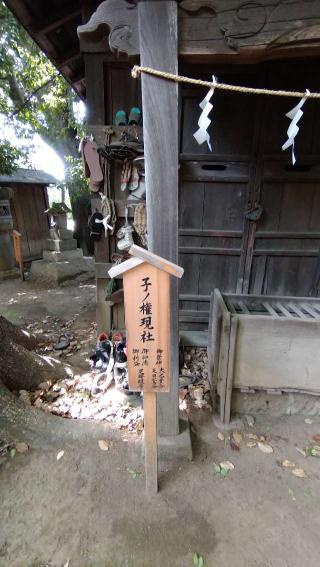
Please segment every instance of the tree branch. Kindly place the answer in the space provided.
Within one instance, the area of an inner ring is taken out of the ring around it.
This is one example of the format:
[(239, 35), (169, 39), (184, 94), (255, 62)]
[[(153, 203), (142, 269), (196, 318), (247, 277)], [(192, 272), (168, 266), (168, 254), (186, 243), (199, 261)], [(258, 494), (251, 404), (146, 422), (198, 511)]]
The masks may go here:
[(53, 82), (58, 76), (58, 74), (56, 74), (44, 83), (38, 87), (24, 99), (23, 103), (10, 115), (10, 118), (12, 118), (20, 113), (22, 109), (26, 106), (33, 96), (39, 92), (41, 90)]

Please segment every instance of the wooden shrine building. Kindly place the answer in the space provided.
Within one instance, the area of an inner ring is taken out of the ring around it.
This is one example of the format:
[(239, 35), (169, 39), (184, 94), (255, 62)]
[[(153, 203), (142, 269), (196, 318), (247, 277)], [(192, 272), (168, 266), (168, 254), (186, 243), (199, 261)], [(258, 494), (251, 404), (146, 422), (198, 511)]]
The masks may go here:
[[(149, 246), (150, 251), (184, 267), (185, 273), (178, 290), (177, 281), (171, 283), (171, 352), (172, 392), (159, 395), (159, 430), (164, 436), (178, 433), (178, 305), (181, 329), (187, 333), (207, 329), (210, 294), (217, 287), (221, 292), (281, 296), (319, 296), (320, 278), (320, 103), (316, 100), (307, 100), (295, 146), (297, 165), (292, 165), (290, 151), (281, 152), (289, 123), (285, 115), (297, 101), (286, 97), (273, 97), (215, 91), (210, 132), (213, 152), (204, 144), (199, 146), (193, 137), (200, 114), (199, 103), (207, 92), (203, 88), (171, 82), (142, 74), (141, 80), (131, 78), (131, 69), (135, 64), (210, 81), (213, 73), (220, 82), (274, 89), (319, 91), (318, 60), (320, 53), (320, 0), (260, 0), (253, 2), (234, 0), (149, 0), (108, 0), (101, 2), (86, 0), (52, 0), (49, 7), (40, 0), (6, 0), (6, 3), (87, 103), (89, 124), (98, 143), (106, 143), (107, 127), (113, 125), (116, 110), (142, 107)], [(104, 300), (108, 269), (117, 245), (113, 236), (96, 244), (98, 320), (101, 331), (111, 324), (109, 306)], [(115, 166), (111, 172), (111, 191), (116, 203), (119, 226), (123, 224), (126, 195), (119, 189), (119, 172)], [(114, 310), (115, 324), (121, 324), (121, 312)], [(97, 198), (92, 206), (99, 207)]]
[(43, 171), (19, 168), (10, 175), (0, 175), (0, 186), (9, 187), (13, 189), (13, 197), (10, 203), (11, 212), (13, 219), (13, 228), (21, 234), (22, 242), (22, 249), (24, 261), (28, 263), (42, 258), (43, 250), (48, 237), (49, 225), (49, 217), (45, 212), (49, 205), (47, 190), (48, 186), (55, 185), (58, 181), (55, 177)]

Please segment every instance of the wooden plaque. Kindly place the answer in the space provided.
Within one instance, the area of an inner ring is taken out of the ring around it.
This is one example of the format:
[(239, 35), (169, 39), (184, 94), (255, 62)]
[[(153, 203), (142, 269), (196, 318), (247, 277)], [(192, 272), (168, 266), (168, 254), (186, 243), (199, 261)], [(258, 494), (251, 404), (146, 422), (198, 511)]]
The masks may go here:
[(133, 391), (154, 392), (170, 392), (169, 345), (170, 322), (169, 287), (169, 274), (146, 262), (145, 262), (123, 274), (126, 331), (127, 335), (127, 349), (129, 380), (129, 389)]

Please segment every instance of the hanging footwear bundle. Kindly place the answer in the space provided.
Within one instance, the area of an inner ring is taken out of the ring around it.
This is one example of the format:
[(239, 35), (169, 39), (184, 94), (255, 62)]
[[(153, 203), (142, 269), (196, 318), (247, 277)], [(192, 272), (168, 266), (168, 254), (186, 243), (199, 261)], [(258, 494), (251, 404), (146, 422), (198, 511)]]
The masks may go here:
[(117, 220), (116, 216), (116, 212), (114, 200), (107, 196), (100, 193), (102, 203), (101, 206), (101, 210), (103, 217), (103, 223), (105, 230), (105, 235), (107, 235), (108, 230), (111, 235), (114, 233), (116, 220)]
[(118, 230), (117, 234), (117, 238), (119, 239), (117, 243), (117, 248), (122, 251), (125, 250), (129, 250), (134, 243), (132, 233), (133, 235), (133, 227), (129, 224), (128, 219), (128, 209), (126, 206), (125, 213), (125, 224)]
[(90, 190), (93, 192), (98, 192), (103, 182), (103, 173), (101, 165), (100, 158), (97, 145), (94, 140), (82, 139), (80, 143), (79, 149), (81, 153), (84, 167), (84, 172), (86, 177), (90, 179)]
[(135, 208), (133, 225), (136, 232), (139, 236), (143, 245), (143, 246), (147, 247), (147, 216), (146, 207), (145, 203), (139, 203)]

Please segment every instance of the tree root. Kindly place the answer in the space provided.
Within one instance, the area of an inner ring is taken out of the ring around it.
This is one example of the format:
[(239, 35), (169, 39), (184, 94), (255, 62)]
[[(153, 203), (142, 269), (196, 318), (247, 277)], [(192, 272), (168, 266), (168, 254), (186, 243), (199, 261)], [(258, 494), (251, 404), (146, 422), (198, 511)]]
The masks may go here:
[(2, 317), (0, 317), (0, 339), (1, 343), (0, 354), (0, 438), (10, 441), (23, 441), (34, 447), (45, 448), (54, 445), (61, 445), (90, 438), (100, 439), (104, 436), (116, 436), (117, 432), (108, 425), (73, 420), (55, 416), (43, 410), (32, 407), (16, 396), (9, 390), (36, 389), (39, 384), (49, 380), (53, 383), (66, 377), (67, 366), (52, 358), (38, 355), (31, 350), (35, 346), (34, 338), (28, 337), (18, 328)]
[(0, 382), (0, 438), (11, 442), (16, 441), (23, 441), (35, 448), (47, 449), (51, 446), (63, 446), (64, 444), (83, 441), (90, 439), (96, 439), (118, 437), (119, 433), (106, 424), (94, 423), (85, 420), (79, 421), (65, 418), (53, 415), (48, 412), (30, 406), (18, 398), (13, 394)]

